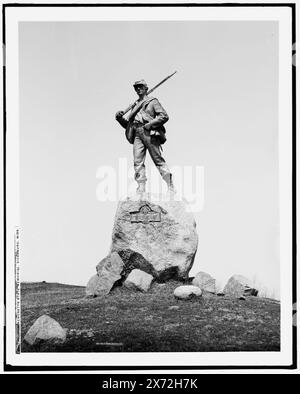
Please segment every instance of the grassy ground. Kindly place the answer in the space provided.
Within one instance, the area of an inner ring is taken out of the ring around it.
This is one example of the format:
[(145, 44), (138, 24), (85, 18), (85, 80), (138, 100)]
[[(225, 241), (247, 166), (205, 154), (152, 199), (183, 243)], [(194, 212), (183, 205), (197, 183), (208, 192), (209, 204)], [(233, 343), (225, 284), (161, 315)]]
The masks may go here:
[(59, 322), (63, 328), (68, 328), (67, 340), (64, 344), (58, 345), (41, 344), (32, 348), (23, 341), (22, 352), (36, 351), (75, 352), (130, 352), (231, 351), (280, 351), (280, 305), (278, 301), (250, 296), (245, 301), (232, 298), (222, 297), (207, 294), (200, 298), (188, 301), (176, 300), (173, 295), (174, 289), (183, 283), (170, 282), (166, 284), (154, 283), (149, 293), (133, 292), (122, 287), (115, 288), (106, 298), (85, 298), (85, 288), (54, 283), (29, 283), (21, 285), (21, 295), (22, 339), (35, 320), (43, 314), (47, 314)]

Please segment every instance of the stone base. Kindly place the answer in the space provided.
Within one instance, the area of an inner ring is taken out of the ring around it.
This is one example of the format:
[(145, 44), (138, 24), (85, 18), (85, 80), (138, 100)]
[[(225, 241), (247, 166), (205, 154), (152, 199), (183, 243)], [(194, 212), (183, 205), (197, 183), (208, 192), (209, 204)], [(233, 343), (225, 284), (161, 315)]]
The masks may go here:
[(149, 263), (152, 268), (151, 274), (159, 280), (165, 280), (173, 277), (177, 279), (186, 279), (193, 264), (197, 248), (198, 240), (195, 221), (193, 216), (189, 211), (186, 201), (176, 201), (173, 196), (166, 194), (159, 194), (155, 195), (146, 193), (143, 197), (135, 196), (131, 196), (119, 202), (115, 218), (112, 236), (111, 252), (116, 252), (120, 253), (125, 250), (130, 250), (139, 254)]

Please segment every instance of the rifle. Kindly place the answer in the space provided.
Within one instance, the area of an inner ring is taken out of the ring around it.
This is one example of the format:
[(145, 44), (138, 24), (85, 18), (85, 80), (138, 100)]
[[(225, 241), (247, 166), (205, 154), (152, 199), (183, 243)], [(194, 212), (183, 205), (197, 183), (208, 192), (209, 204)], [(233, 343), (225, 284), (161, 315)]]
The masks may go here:
[[(147, 92), (147, 95), (151, 93), (158, 87), (170, 78), (176, 73), (178, 72), (176, 70), (175, 72), (165, 78), (151, 89)], [(135, 102), (127, 107), (123, 112), (124, 112), (123, 116), (130, 110), (139, 102), (137, 101), (135, 101)]]

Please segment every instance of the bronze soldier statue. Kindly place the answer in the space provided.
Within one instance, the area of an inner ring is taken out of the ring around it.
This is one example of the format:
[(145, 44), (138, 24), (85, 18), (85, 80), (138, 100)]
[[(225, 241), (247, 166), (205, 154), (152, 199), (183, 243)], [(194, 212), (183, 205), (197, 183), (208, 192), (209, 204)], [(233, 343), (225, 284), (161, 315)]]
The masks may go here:
[(173, 184), (172, 175), (161, 153), (162, 150), (161, 145), (166, 141), (164, 124), (168, 121), (169, 117), (165, 110), (160, 103), (157, 98), (151, 97), (147, 95), (148, 89), (147, 83), (143, 80), (134, 82), (133, 86), (139, 98), (132, 109), (128, 119), (124, 118), (125, 111), (117, 111), (115, 117), (122, 127), (126, 129), (126, 135), (127, 139), (133, 146), (135, 178), (138, 184), (137, 193), (142, 195), (145, 191), (145, 186), (147, 179), (145, 169), (145, 163), (146, 151), (148, 150), (151, 157), (154, 163), (158, 169), (162, 177), (167, 184), (169, 193), (175, 193), (175, 189)]

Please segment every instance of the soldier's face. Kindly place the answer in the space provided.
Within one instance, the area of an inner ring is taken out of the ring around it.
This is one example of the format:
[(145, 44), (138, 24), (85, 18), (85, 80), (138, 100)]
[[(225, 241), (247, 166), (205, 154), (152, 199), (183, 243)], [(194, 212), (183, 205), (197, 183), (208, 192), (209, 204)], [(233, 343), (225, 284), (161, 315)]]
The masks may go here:
[(144, 96), (147, 92), (147, 88), (143, 85), (136, 85), (135, 88), (135, 90), (139, 97)]

